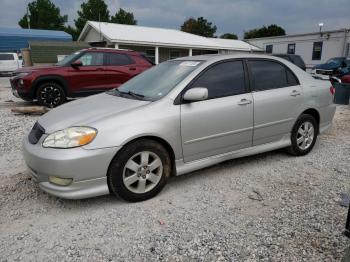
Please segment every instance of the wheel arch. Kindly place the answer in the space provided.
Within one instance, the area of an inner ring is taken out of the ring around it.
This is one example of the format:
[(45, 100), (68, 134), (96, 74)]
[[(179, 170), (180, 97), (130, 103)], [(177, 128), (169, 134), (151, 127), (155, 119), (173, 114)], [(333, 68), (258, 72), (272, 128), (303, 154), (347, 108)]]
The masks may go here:
[(305, 114), (312, 115), (310, 116), (314, 117), (317, 123), (317, 133), (319, 133), (320, 119), (320, 115), (318, 111), (316, 109), (312, 108), (309, 108), (305, 110), (299, 115)]
[(35, 97), (37, 92), (37, 91), (40, 85), (47, 82), (53, 82), (58, 84), (62, 87), (67, 97), (70, 93), (69, 92), (69, 87), (67, 82), (62, 76), (54, 75), (48, 75), (46, 76), (42, 76), (36, 79), (33, 84), (34, 88), (33, 93)]
[[(175, 172), (175, 153), (172, 147), (169, 142), (165, 140), (165, 139), (158, 136), (150, 135), (145, 135), (143, 136), (137, 137), (132, 139), (128, 141), (124, 144), (123, 145), (121, 149), (122, 149), (126, 147), (130, 144), (138, 141), (139, 140), (151, 140), (160, 144), (166, 149), (168, 153), (171, 160), (171, 164), (172, 176)], [(118, 156), (122, 150), (119, 150), (113, 158), (113, 159), (117, 157), (119, 157)], [(109, 169), (111, 167), (108, 167), (108, 171)]]

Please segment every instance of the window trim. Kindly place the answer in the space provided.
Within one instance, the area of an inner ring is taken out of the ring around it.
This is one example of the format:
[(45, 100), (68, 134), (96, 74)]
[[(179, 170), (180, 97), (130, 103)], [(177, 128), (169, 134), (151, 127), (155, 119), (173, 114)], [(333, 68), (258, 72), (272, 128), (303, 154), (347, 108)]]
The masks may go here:
[[(295, 55), (296, 44), (294, 43), (289, 43), (287, 46), (287, 54)], [(293, 51), (293, 53), (291, 53), (290, 54), (289, 49), (291, 46), (294, 46)]]
[[(244, 60), (246, 60), (249, 77), (250, 85), (250, 89), (252, 93), (259, 92), (261, 92), (273, 90), (288, 87), (293, 86), (295, 85), (290, 85), (288, 78), (287, 71), (288, 69), (297, 81), (297, 85), (300, 85), (300, 81), (298, 77), (296, 75), (293, 70), (291, 70), (288, 66), (281, 62), (277, 60), (270, 59), (264, 58), (247, 58)], [(249, 61), (265, 61), (274, 62), (281, 65), (285, 68), (286, 80), (288, 84), (288, 86), (278, 88), (262, 90), (255, 90), (255, 89), (253, 81), (254, 78), (252, 73), (251, 66), (249, 63)]]
[[(183, 97), (186, 91), (190, 89), (191, 85), (200, 77), (206, 72), (216, 65), (227, 62), (232, 62), (241, 61), (242, 63), (244, 75), (244, 84), (245, 92), (241, 94), (236, 94), (239, 95), (246, 94), (251, 92), (250, 89), (250, 83), (249, 81), (244, 58), (238, 58), (234, 59), (227, 59), (218, 61), (213, 63), (209, 65), (199, 73), (181, 90), (177, 96), (174, 101), (174, 105), (178, 105), (191, 103), (202, 102), (202, 101), (193, 101), (189, 102), (184, 100)], [(209, 98), (205, 100), (204, 101), (223, 98), (233, 96), (237, 96), (235, 95), (227, 95), (229, 96), (225, 96), (213, 98)]]
[[(316, 41), (318, 42), (313, 42), (312, 55), (312, 60), (314, 61), (318, 61), (322, 59), (323, 43), (323, 41)], [(315, 45), (317, 44), (321, 44), (320, 49), (320, 56), (319, 58), (315, 58)]]

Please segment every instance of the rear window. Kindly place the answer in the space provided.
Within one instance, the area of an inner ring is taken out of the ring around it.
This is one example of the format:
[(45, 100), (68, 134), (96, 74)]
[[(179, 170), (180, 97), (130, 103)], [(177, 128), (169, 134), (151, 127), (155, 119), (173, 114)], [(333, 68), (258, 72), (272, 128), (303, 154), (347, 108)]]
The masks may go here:
[(15, 60), (14, 57), (14, 55), (12, 54), (0, 54), (0, 60)]

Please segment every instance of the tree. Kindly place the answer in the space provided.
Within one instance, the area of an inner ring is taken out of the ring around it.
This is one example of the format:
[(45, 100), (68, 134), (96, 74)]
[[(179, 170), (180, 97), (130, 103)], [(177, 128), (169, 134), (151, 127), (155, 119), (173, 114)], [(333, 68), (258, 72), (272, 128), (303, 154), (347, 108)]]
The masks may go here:
[(238, 38), (236, 34), (232, 33), (226, 33), (222, 35), (221, 34), (220, 38), (225, 39), (233, 39), (237, 40)]
[(85, 3), (81, 3), (81, 10), (78, 11), (78, 19), (75, 20), (75, 24), (78, 36), (80, 34), (85, 25), (88, 20), (94, 21), (109, 22), (110, 17), (109, 12), (107, 6), (104, 1), (105, 0), (89, 0)]
[(207, 37), (213, 37), (217, 29), (217, 27), (202, 17), (198, 17), (197, 19), (191, 18), (187, 19), (183, 24), (181, 27), (181, 31), (182, 31), (202, 36)]
[(121, 8), (116, 12), (115, 16), (112, 16), (110, 22), (115, 23), (122, 24), (135, 25), (137, 24), (137, 20), (134, 19), (134, 16), (132, 12), (128, 12)]
[(73, 41), (77, 41), (78, 37), (79, 37), (79, 33), (76, 28), (73, 27), (69, 25), (66, 27), (65, 27), (64, 31), (72, 36), (73, 40)]
[[(36, 0), (28, 4), (29, 16), (30, 24), (30, 28), (38, 29), (59, 30), (64, 30), (64, 25), (67, 21), (67, 15), (60, 16), (60, 9), (53, 4), (50, 0)], [(22, 28), (29, 28), (28, 23), (28, 18), (26, 13), (18, 23)]]
[(265, 37), (278, 36), (284, 35), (286, 34), (284, 29), (281, 27), (275, 24), (272, 24), (268, 26), (269, 27), (263, 26), (263, 27), (250, 30), (244, 33), (244, 39), (257, 38)]

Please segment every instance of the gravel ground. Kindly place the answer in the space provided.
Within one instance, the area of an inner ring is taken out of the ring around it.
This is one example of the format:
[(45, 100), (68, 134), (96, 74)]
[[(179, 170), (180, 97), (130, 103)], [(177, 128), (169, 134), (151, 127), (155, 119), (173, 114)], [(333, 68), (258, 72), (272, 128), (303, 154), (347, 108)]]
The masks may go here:
[(341, 259), (349, 241), (342, 235), (347, 209), (340, 205), (340, 194), (349, 191), (350, 168), (350, 106), (338, 107), (332, 130), (321, 136), (313, 151), (305, 157), (291, 157), (281, 150), (226, 162), (188, 175), (172, 178), (159, 196), (145, 202), (130, 204), (110, 196), (78, 201), (63, 200), (50, 196), (43, 192), (32, 182), (27, 173), (21, 156), (20, 147), (22, 137), (32, 126), (38, 117), (12, 114), (4, 101), (11, 97), (6, 79), (0, 79), (0, 261), (152, 261), (156, 260), (177, 261), (332, 261)]

